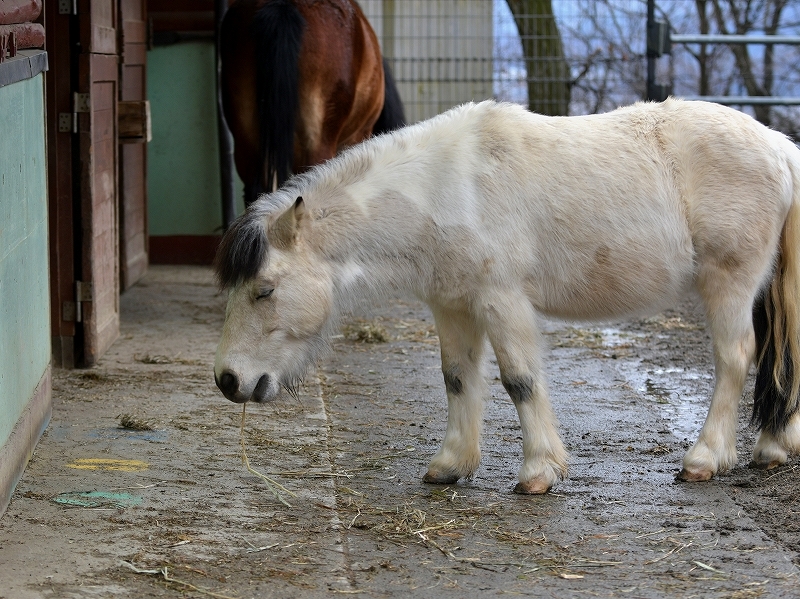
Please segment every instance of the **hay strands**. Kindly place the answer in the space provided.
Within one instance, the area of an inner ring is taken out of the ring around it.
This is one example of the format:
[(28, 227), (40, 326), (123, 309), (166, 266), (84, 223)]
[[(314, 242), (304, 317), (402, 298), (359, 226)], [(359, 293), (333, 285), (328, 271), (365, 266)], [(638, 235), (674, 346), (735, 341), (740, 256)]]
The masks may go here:
[(280, 492), (282, 491), (292, 497), (296, 497), (296, 495), (274, 480), (251, 467), (246, 452), (244, 440), (244, 432), (246, 412), (246, 402), (242, 404), (243, 408), (242, 413), (240, 435), (240, 440), (242, 452), (242, 461), (248, 471), (262, 479), (266, 484), (268, 488), (276, 499), (284, 505), (291, 508), (292, 507), (283, 497)]
[(136, 573), (142, 574), (162, 576), (165, 581), (183, 586), (193, 591), (219, 599), (237, 599), (237, 598), (219, 593), (217, 593), (170, 576), (166, 565), (159, 569), (142, 569), (135, 566), (128, 561), (122, 560), (121, 564), (127, 567)]

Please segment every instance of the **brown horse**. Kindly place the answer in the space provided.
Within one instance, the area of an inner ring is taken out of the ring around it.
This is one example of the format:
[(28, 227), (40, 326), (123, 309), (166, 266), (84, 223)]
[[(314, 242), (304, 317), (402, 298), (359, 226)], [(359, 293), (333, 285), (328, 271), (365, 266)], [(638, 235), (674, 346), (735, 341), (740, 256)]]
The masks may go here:
[(334, 156), (342, 148), (358, 143), (373, 134), (394, 129), (404, 124), (403, 108), (393, 81), (383, 62), (377, 37), (355, 0), (235, 0), (226, 13), (220, 34), (221, 82), (224, 113), (234, 139), (234, 159), (237, 171), (245, 186), (245, 202), (247, 206), (261, 194), (281, 186), (291, 173), (299, 173)]

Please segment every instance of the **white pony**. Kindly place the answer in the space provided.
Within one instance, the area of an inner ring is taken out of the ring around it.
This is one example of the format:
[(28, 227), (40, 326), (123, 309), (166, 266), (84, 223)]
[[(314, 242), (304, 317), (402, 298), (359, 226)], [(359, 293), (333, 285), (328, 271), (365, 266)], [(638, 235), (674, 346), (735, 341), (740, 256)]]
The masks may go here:
[(662, 310), (696, 287), (703, 302), (713, 340), (716, 377), (709, 413), (697, 441), (684, 457), (681, 479), (704, 481), (736, 464), (737, 407), (751, 362), (759, 365), (753, 418), (762, 430), (753, 457), (757, 465), (772, 468), (800, 449), (800, 417), (797, 413), (800, 361), (800, 152), (789, 140), (740, 112), (713, 104), (669, 99), (663, 103), (641, 103), (599, 116), (547, 117), (493, 101), (464, 105), (425, 122), (368, 141), (290, 181), (281, 189), (256, 201), (225, 233), (215, 265), (221, 286), (230, 290), (224, 327), (215, 362), (215, 379), (224, 396), (235, 402), (272, 400), (283, 386), (292, 393), (298, 380), (314, 365), (349, 301), (368, 292), (403, 289), (422, 299), (432, 310), (440, 339), (442, 367), (448, 402), (448, 430), (423, 480), (446, 485), (473, 474), (479, 464), (483, 405), (489, 391), (484, 373), (484, 341), (488, 337), (499, 365), (502, 382), (518, 410), (523, 436), (523, 457), (517, 493), (544, 493), (567, 474), (567, 454), (558, 433), (542, 369), (537, 313), (570, 319), (608, 319)]

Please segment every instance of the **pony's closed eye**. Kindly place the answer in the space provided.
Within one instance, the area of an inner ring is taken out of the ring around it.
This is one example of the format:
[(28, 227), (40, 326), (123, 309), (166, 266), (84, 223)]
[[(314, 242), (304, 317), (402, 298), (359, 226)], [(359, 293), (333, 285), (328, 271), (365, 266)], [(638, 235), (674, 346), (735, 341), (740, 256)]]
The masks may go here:
[(266, 289), (261, 289), (257, 292), (255, 297), (256, 301), (266, 299), (272, 296), (273, 292), (274, 292), (274, 288), (264, 288)]

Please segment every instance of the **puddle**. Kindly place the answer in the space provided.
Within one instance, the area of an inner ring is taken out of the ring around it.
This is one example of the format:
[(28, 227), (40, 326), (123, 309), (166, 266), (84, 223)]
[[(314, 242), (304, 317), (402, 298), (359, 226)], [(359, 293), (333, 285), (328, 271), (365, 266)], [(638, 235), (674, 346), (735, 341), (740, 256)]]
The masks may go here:
[(700, 432), (707, 413), (713, 381), (712, 373), (676, 367), (657, 368), (636, 359), (624, 350), (635, 347), (639, 340), (648, 337), (646, 333), (623, 330), (613, 327), (593, 327), (581, 328), (571, 327), (565, 330), (549, 331), (556, 336), (552, 347), (580, 347), (597, 350), (610, 350), (615, 353), (611, 357), (625, 356), (625, 360), (616, 361), (614, 366), (627, 383), (639, 394), (654, 404), (662, 416), (669, 424), (670, 431), (678, 438), (694, 441)]
[(709, 373), (704, 373), (689, 369), (679, 368), (647, 368), (639, 361), (627, 361), (616, 366), (618, 370), (632, 388), (653, 402), (657, 407), (663, 418), (669, 422), (669, 429), (678, 438), (693, 441), (697, 438), (706, 416), (710, 399), (710, 394), (713, 384), (713, 376)]
[(637, 341), (635, 340), (644, 338), (646, 335), (639, 333), (634, 333), (614, 328), (604, 328), (599, 331), (602, 336), (602, 342), (605, 347), (613, 348), (626, 347)]
[(638, 340), (644, 338), (645, 334), (626, 331), (610, 327), (599, 328), (593, 327), (584, 328), (576, 327), (570, 327), (565, 330), (558, 330), (548, 332), (556, 337), (552, 343), (552, 347), (582, 347), (596, 350), (611, 349), (625, 349), (635, 345)]

